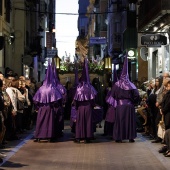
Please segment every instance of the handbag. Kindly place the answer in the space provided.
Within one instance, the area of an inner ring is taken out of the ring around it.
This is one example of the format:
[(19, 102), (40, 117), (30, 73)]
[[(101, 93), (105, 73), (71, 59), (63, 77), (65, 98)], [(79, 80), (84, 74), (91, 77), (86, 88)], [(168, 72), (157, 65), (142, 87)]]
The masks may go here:
[(158, 128), (158, 133), (157, 131), (158, 138), (159, 136), (162, 140), (164, 138), (165, 132), (165, 124), (163, 118), (164, 120), (164, 118), (163, 114), (160, 122), (159, 121)]
[(25, 106), (24, 107), (24, 102), (23, 102), (18, 99), (18, 94), (16, 90), (15, 95), (16, 93), (17, 106), (17, 110), (24, 110)]
[(17, 98), (17, 109), (20, 110), (24, 110), (25, 107), (23, 102), (21, 101)]

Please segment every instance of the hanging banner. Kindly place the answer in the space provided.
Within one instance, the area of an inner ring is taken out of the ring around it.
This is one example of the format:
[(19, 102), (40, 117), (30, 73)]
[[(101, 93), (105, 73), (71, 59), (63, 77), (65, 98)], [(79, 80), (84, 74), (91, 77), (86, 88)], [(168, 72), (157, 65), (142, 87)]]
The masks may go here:
[(90, 37), (90, 45), (97, 44), (106, 44), (107, 42), (105, 37)]
[(47, 58), (52, 58), (56, 56), (58, 52), (57, 49), (47, 49)]

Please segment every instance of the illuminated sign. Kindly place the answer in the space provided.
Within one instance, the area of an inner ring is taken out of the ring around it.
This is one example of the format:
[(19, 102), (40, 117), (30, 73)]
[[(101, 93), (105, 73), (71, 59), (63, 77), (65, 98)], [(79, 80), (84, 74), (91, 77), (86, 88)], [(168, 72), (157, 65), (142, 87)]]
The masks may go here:
[(148, 34), (141, 37), (141, 44), (146, 46), (149, 47), (161, 47), (161, 45), (166, 45), (167, 43), (167, 37), (160, 34)]

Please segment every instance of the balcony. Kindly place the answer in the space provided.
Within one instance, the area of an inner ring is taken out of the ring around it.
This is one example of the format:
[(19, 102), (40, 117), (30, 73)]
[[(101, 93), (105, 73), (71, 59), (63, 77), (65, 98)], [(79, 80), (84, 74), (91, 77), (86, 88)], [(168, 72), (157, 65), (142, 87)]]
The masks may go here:
[(143, 0), (140, 5), (139, 9), (138, 22), (138, 30), (141, 31), (149, 30), (154, 25), (159, 22), (163, 22), (167, 23), (169, 22), (170, 10), (170, 1), (168, 0)]

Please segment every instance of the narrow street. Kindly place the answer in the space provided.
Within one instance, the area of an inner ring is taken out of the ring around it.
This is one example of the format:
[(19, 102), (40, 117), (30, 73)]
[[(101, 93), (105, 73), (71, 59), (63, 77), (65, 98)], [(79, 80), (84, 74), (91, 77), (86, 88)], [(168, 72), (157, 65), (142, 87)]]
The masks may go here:
[(151, 141), (139, 133), (134, 143), (129, 143), (127, 140), (122, 143), (117, 143), (103, 136), (102, 137), (103, 128), (97, 128), (97, 132), (95, 134), (96, 139), (91, 142), (93, 143), (85, 144), (83, 143), (77, 144), (73, 142), (73, 135), (70, 130), (69, 121), (66, 121), (65, 124), (64, 136), (54, 143), (49, 143), (45, 141), (39, 142), (41, 143), (33, 142), (33, 130), (22, 135), (21, 139), (18, 141), (12, 141), (8, 143), (5, 149), (0, 151), (7, 155), (4, 161), (1, 165), (0, 170), (41, 170), (91, 170), (130, 170), (161, 170), (170, 169), (170, 158), (165, 158), (162, 154), (158, 153), (158, 149), (161, 147), (161, 143), (151, 143)]

